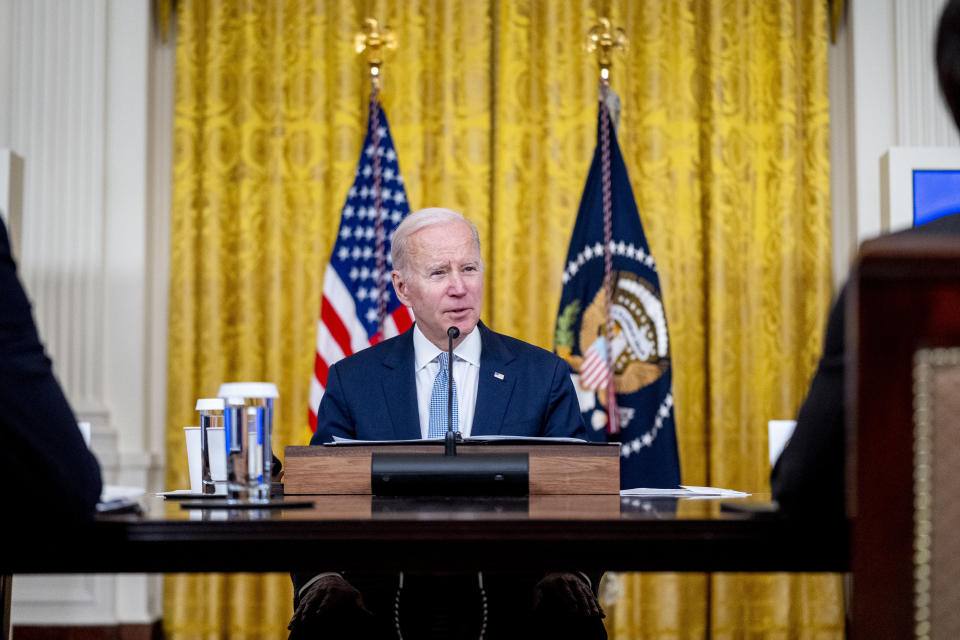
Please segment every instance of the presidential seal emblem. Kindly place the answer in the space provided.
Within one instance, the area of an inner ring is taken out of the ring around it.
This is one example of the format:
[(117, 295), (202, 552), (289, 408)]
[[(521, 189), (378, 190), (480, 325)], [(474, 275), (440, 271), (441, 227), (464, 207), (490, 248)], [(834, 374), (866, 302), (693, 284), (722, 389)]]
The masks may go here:
[[(632, 394), (662, 377), (670, 369), (670, 346), (663, 303), (655, 287), (649, 282), (630, 271), (614, 271), (615, 284), (610, 313), (613, 324), (610, 352), (613, 368), (614, 389), (617, 394)], [(558, 317), (556, 341), (558, 354), (568, 362), (575, 373), (573, 380), (578, 392), (582, 410), (586, 413), (598, 405), (604, 409), (591, 412), (589, 422), (595, 430), (606, 426), (606, 394), (597, 392), (605, 389), (610, 378), (607, 357), (605, 310), (605, 296), (603, 288), (599, 288), (580, 319), (580, 302), (576, 300), (567, 305)], [(622, 429), (629, 425), (634, 411), (622, 406), (618, 412)], [(579, 323), (579, 333), (573, 333)]]

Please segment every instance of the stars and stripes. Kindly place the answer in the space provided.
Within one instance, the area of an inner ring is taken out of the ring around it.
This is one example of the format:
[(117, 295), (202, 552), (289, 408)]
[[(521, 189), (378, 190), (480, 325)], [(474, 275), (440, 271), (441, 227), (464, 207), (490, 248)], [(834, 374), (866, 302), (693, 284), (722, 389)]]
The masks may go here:
[(387, 120), (375, 93), (371, 98), (367, 130), (353, 184), (350, 188), (342, 211), (339, 231), (324, 277), (320, 316), (318, 325), (315, 364), (310, 387), (309, 425), (312, 432), (316, 430), (317, 410), (326, 385), (329, 367), (339, 360), (375, 343), (403, 332), (413, 324), (412, 313), (398, 301), (390, 281), (391, 268), (389, 238), (394, 229), (409, 212), (405, 189)]
[(602, 336), (597, 338), (588, 349), (580, 369), (580, 383), (583, 388), (594, 389), (602, 389), (606, 388), (611, 372), (606, 359), (606, 341)]

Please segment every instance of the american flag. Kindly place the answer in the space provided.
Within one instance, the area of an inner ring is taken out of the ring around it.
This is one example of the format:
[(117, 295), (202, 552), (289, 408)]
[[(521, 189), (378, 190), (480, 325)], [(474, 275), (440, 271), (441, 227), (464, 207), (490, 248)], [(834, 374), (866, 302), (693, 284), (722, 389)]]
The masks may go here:
[(583, 388), (592, 389), (605, 389), (611, 376), (611, 371), (606, 361), (606, 340), (602, 337), (598, 337), (587, 351), (580, 369), (580, 383)]
[(315, 364), (310, 387), (309, 423), (311, 431), (316, 431), (317, 409), (325, 389), (329, 367), (339, 360), (378, 342), (407, 330), (413, 323), (412, 313), (399, 302), (391, 284), (390, 235), (409, 210), (405, 190), (387, 120), (375, 93), (371, 98), (367, 130), (354, 180), (341, 213), (339, 232), (324, 277), (320, 317), (318, 325)]

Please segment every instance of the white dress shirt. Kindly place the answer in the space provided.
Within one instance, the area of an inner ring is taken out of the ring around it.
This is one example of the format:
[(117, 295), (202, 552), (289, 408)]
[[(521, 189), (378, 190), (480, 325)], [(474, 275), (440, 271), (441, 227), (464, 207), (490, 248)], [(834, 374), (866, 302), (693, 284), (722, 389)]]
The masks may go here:
[[(463, 438), (470, 437), (478, 389), (480, 362), (482, 343), (479, 333), (479, 328), (475, 327), (454, 350), (453, 378), (456, 386), (457, 404), (459, 412), (459, 430)], [(415, 324), (413, 338), (415, 361), (415, 373), (421, 437), (427, 439), (429, 431), (429, 410), (434, 381), (439, 371), (438, 355), (443, 351), (427, 339), (417, 325)]]

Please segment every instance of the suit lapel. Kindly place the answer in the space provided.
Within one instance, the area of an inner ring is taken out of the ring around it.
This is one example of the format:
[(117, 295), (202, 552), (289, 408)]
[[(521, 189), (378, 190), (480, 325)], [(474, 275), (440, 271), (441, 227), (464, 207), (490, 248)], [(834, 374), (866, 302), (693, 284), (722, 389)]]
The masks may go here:
[(500, 336), (479, 323), (478, 327), (482, 341), (482, 348), (477, 397), (471, 435), (495, 435), (500, 434), (504, 421), (504, 415), (515, 385), (515, 376), (511, 375), (510, 364), (515, 357), (507, 348)]
[(382, 380), (382, 385), (388, 414), (392, 423), (394, 439), (421, 439), (414, 367), (413, 329), (409, 329), (396, 340), (394, 347), (384, 358), (382, 362), (385, 370)]

